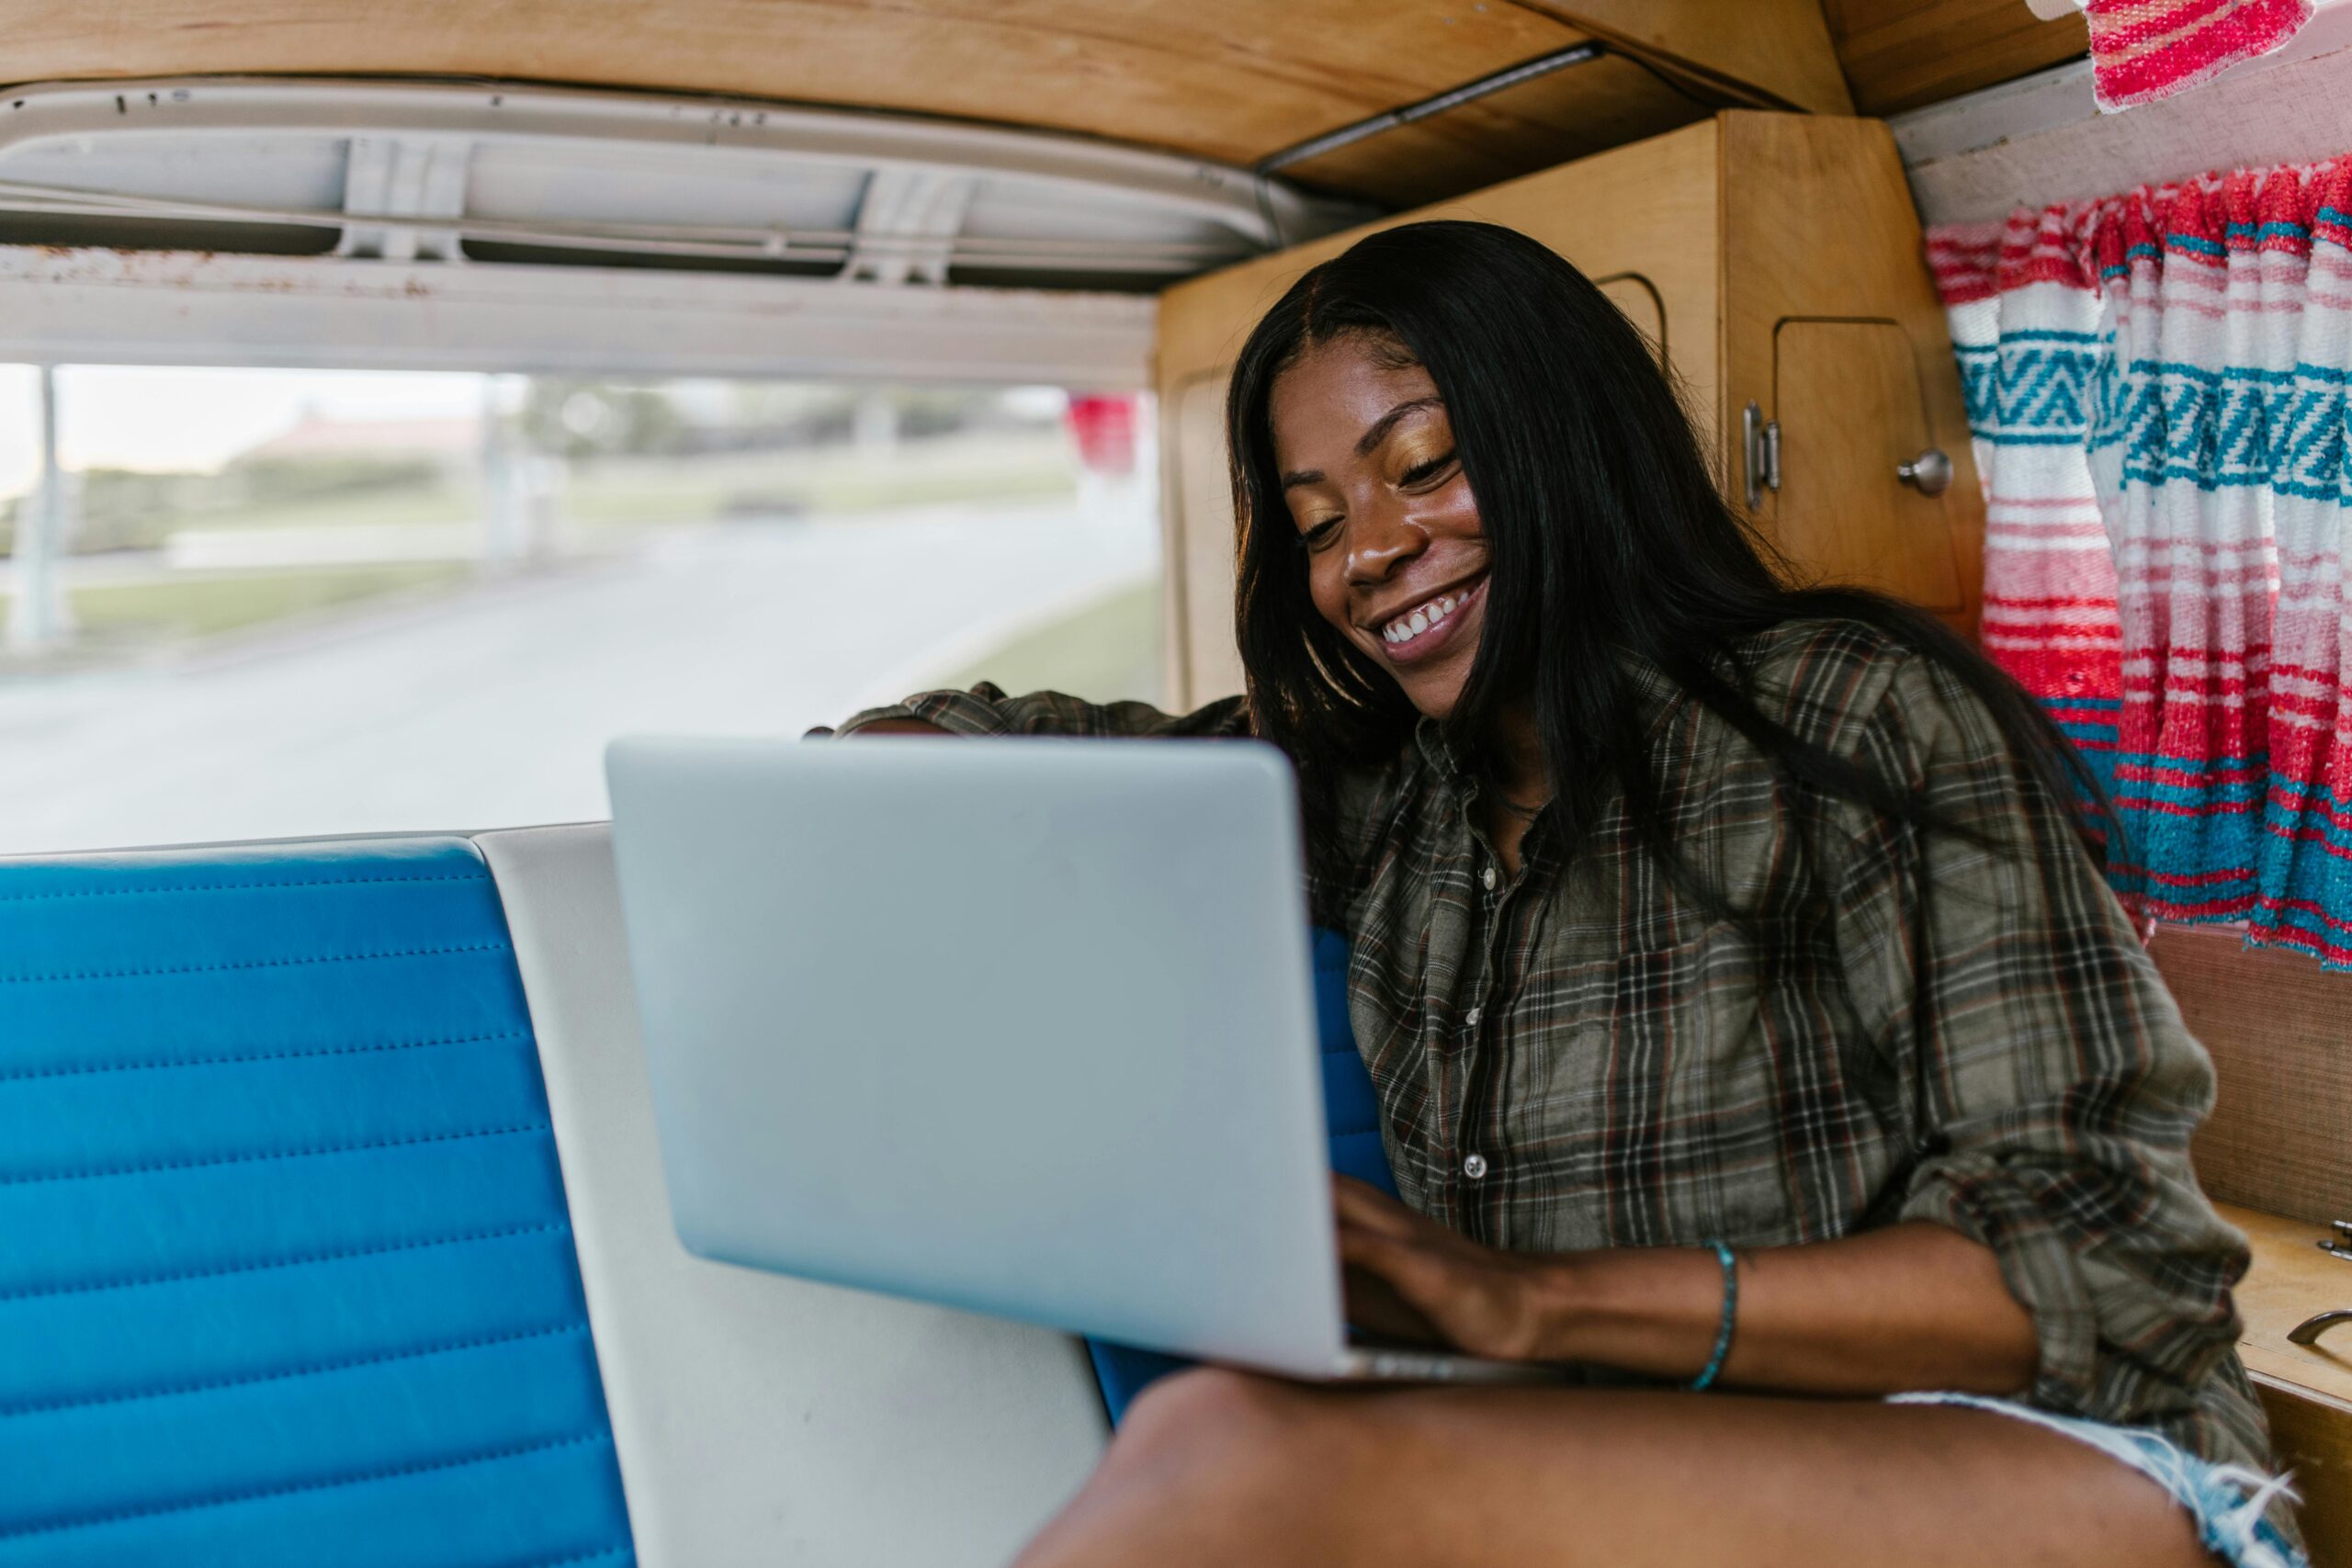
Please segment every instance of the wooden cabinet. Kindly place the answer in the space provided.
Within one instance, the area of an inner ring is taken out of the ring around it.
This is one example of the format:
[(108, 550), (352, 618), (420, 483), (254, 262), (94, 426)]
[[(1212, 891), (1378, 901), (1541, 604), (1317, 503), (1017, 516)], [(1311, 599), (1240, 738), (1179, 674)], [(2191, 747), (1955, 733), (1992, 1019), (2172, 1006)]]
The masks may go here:
[[(1300, 273), (1376, 228), (1422, 218), (1465, 218), (1509, 224), (1551, 245), (1589, 275), (1657, 344), (1682, 381), (1727, 493), (1744, 506), (1751, 473), (1742, 416), (1752, 400), (1758, 426), (1779, 425), (1779, 488), (1759, 482), (1750, 516), (1803, 575), (1869, 584), (1912, 599), (1973, 634), (1984, 524), (1956, 369), (1896, 152), (1878, 121), (1742, 111), (1191, 280), (1162, 296), (1157, 374), (1163, 430), (1170, 699), (1189, 705), (1239, 689), (1230, 608), (1234, 529), (1220, 404), (1231, 364), (1250, 326)], [(1933, 448), (1951, 464), (1950, 485), (1932, 496), (1898, 479), (1896, 468)]]
[(1840, 573), (1950, 616), (1966, 610), (1951, 488), (1933, 494), (1887, 480), (1936, 442), (1909, 337), (1895, 321), (1792, 319), (1778, 322), (1774, 336), (1772, 411), (1779, 427), (1779, 487), (1765, 498), (1778, 546), (1798, 561), (1838, 564)]
[(2250, 1269), (2233, 1293), (2241, 1320), (2240, 1357), (2268, 1418), (2275, 1461), (2291, 1474), (2300, 1503), (2297, 1511), (2315, 1568), (2352, 1568), (2352, 1359), (2344, 1353), (2352, 1325), (2337, 1325), (2311, 1346), (2297, 1346), (2288, 1337), (2294, 1327), (2316, 1314), (2352, 1307), (2352, 1264), (2320, 1250), (2316, 1244), (2333, 1234), (2329, 1226), (2223, 1203), (2217, 1205), (2222, 1217), (2246, 1235), (2253, 1255)]

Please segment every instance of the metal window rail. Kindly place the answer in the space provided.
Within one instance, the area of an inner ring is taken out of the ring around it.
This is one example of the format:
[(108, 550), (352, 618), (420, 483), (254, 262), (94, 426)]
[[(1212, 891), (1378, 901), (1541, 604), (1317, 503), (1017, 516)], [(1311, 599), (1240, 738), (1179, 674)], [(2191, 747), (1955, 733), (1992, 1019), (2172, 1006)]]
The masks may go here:
[[(0, 211), (303, 226), (340, 231), (356, 222), (398, 223), (503, 243), (707, 257), (845, 261), (854, 252), (931, 252), (943, 243), (936, 236), (765, 227), (494, 219), (463, 215), (396, 217), (329, 209), (190, 201), (125, 193), (0, 180)], [(1078, 266), (1099, 270), (1155, 272), (1235, 259), (1235, 246), (1193, 242), (1028, 239), (959, 235), (945, 242), (956, 262), (966, 265), (1012, 268)]]

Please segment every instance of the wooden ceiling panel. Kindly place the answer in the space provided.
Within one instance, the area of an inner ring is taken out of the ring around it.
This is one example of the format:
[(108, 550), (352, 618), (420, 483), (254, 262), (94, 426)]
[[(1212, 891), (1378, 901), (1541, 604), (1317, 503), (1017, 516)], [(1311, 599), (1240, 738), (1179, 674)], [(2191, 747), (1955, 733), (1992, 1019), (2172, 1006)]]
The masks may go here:
[(2005, 82), (2083, 55), (2087, 51), (2086, 24), (2079, 13), (2049, 22), (2035, 17), (2023, 0), (1822, 0), (1824, 14), (1860, 113), (1885, 116)]
[(1574, 28), (1502, 0), (385, 0), (359, 6), (347, 0), (20, 0), (9, 7), (6, 71), (15, 81), (220, 73), (462, 75), (720, 94), (918, 112), (1082, 132), (1244, 164), (1334, 128), (1581, 40)]
[(1602, 56), (1282, 170), (1284, 179), (1370, 197), (1396, 208), (1417, 207), (1667, 131), (1711, 116), (1715, 107), (1628, 59)]
[[(1620, 51), (1295, 169), (1297, 176), (1336, 191), (1411, 204), (1455, 193), (1688, 122), (1720, 104), (1776, 104), (1839, 113), (1849, 107), (1817, 0), (17, 0), (9, 7), (6, 71), (16, 83), (218, 74), (456, 76), (694, 93), (900, 111), (1087, 134), (1245, 165), (1311, 138), (1589, 39)], [(1673, 75), (1671, 85), (1627, 60), (1627, 51)]]
[(1514, 0), (1519, 4), (1688, 73), (1692, 81), (1712, 85), (1734, 101), (1753, 107), (1791, 108), (1818, 113), (1849, 114), (1854, 110), (1825, 21), (1820, 0)]

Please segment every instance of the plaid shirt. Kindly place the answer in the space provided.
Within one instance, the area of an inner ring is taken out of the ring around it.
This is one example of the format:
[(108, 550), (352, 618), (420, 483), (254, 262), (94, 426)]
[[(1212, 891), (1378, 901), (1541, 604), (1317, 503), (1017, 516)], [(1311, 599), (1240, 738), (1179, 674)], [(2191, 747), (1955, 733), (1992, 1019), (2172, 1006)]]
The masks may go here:
[[(1757, 694), (1773, 717), (2005, 841), (2002, 849), (1913, 828), (1791, 783), (1730, 727), (1650, 672), (1662, 801), (1685, 859), (1755, 918), (1730, 922), (1679, 895), (1614, 809), (1574, 859), (1563, 858), (1548, 813), (1531, 825), (1515, 877), (1500, 866), (1480, 829), (1479, 788), (1429, 721), (1393, 761), (1345, 783), (1337, 829), (1354, 868), (1347, 886), (1313, 889), (1351, 938), (1351, 1021), (1383, 1106), (1385, 1145), (1405, 1199), (1417, 1209), (1499, 1247), (1548, 1251), (1729, 1242), (1742, 1248), (1804, 1244), (1909, 1219), (1945, 1224), (1991, 1247), (2040, 1335), (2036, 1406), (2114, 1423), (2154, 1426), (2207, 1459), (2267, 1466), (2265, 1422), (2233, 1349), (2238, 1329), (2230, 1292), (2249, 1254), (2198, 1189), (2187, 1145), (2214, 1091), (2211, 1068), (2060, 806), (2023, 779), (1989, 713), (1943, 669), (1854, 623), (1802, 622), (1777, 627), (1756, 647)], [(914, 716), (957, 733), (1238, 737), (1250, 728), (1239, 698), (1174, 717), (1136, 703), (1098, 706), (1050, 693), (1011, 698), (988, 686), (922, 695), (850, 721)]]

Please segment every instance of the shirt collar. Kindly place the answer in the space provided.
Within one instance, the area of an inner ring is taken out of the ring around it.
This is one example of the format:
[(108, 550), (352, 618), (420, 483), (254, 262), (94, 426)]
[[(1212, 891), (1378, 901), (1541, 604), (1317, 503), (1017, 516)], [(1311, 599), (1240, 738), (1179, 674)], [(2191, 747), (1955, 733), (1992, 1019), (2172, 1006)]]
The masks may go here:
[[(1685, 694), (1657, 665), (1638, 654), (1628, 651), (1620, 654), (1620, 664), (1632, 683), (1652, 728), (1662, 718)], [(1437, 720), (1423, 715), (1415, 725), (1415, 739), (1423, 760), (1441, 776), (1460, 784), (1468, 783), (1466, 770), (1458, 753), (1445, 737), (1443, 726)]]
[(1684, 691), (1653, 662), (1638, 654), (1626, 652), (1620, 655), (1621, 667), (1633, 685), (1643, 710), (1648, 733), (1655, 739), (1658, 724), (1685, 694)]
[(1424, 716), (1418, 720), (1415, 728), (1415, 739), (1421, 755), (1430, 767), (1442, 777), (1458, 784), (1466, 781), (1465, 770), (1457, 753), (1445, 738), (1442, 725), (1436, 719)]

